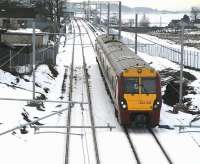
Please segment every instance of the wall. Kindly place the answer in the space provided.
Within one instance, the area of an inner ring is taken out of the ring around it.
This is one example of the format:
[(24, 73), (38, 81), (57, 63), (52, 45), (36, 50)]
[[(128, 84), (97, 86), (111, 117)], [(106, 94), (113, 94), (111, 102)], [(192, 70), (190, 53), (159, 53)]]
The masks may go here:
[[(12, 45), (17, 44), (32, 44), (32, 34), (19, 34), (21, 33), (17, 34), (13, 33), (14, 34), (10, 33), (4, 33), (2, 34), (1, 35), (1, 42), (3, 43), (14, 44)], [(48, 39), (48, 35), (37, 35), (36, 38), (36, 47), (48, 46), (47, 45)]]

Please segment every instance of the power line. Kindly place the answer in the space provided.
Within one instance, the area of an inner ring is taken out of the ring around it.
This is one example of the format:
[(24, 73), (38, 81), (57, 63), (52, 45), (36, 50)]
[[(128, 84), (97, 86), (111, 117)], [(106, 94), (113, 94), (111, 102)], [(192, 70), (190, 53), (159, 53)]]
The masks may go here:
[(11, 57), (10, 56), (9, 60), (5, 61), (4, 63), (0, 65), (0, 69), (1, 68), (4, 66), (11, 60), (15, 57), (22, 54), (19, 53), (21, 52), (27, 47), (25, 46), (23, 47), (15, 54)]

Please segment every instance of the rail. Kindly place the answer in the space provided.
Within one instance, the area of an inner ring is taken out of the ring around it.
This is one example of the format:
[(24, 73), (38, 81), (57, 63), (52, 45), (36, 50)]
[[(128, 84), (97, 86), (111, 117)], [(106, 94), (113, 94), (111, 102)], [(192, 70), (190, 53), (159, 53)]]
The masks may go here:
[[(65, 164), (68, 164), (69, 162), (69, 155), (70, 139), (70, 132), (71, 126), (70, 128), (71, 122), (71, 111), (72, 105), (70, 104), (68, 104), (68, 108), (67, 121), (67, 129), (66, 144), (65, 162)], [(75, 41), (75, 28), (73, 24), (72, 23), (73, 27), (73, 41), (72, 56), (71, 66), (70, 73), (70, 82), (69, 86), (68, 99), (70, 101), (72, 101), (73, 84), (74, 68), (74, 57)]]
[(151, 128), (148, 128), (148, 130), (152, 135), (158, 145), (165, 156), (167, 160), (169, 163), (169, 164), (173, 164), (173, 163), (169, 156), (162, 145), (157, 137)]
[(92, 131), (93, 138), (95, 153), (96, 159), (96, 163), (99, 164), (100, 164), (99, 152), (98, 150), (97, 139), (96, 134), (95, 123), (93, 114), (92, 103), (90, 91), (89, 85), (89, 81), (88, 77), (89, 77), (87, 70), (87, 67), (85, 59), (84, 51), (83, 42), (82, 38), (81, 33), (80, 25), (77, 23), (80, 34), (80, 39), (82, 46), (82, 50), (83, 64), (84, 74), (86, 82), (87, 93), (88, 101), (90, 116), (91, 123), (92, 129), (91, 127)]
[(125, 133), (129, 143), (131, 147), (133, 153), (136, 160), (137, 164), (141, 164), (141, 162), (135, 148), (132, 141), (128, 132), (128, 129), (125, 127), (123, 127)]

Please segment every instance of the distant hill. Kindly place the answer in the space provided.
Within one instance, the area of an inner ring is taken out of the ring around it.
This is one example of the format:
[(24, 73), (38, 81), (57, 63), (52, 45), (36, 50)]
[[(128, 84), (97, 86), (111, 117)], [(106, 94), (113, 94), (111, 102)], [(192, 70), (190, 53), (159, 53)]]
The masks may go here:
[(157, 13), (160, 12), (156, 9), (149, 8), (145, 7), (134, 7), (136, 8), (132, 8), (132, 12), (141, 13)]
[[(154, 9), (146, 7), (136, 7), (132, 8), (124, 5), (122, 5), (122, 12), (126, 12), (129, 13), (127, 12), (140, 13), (184, 13), (187, 11), (176, 11), (162, 10)], [(118, 5), (116, 4), (111, 4), (110, 6), (110, 10), (113, 12), (117, 12), (118, 10)], [(107, 5), (102, 5), (102, 9), (104, 10), (107, 10)], [(188, 10), (187, 12), (189, 12)]]

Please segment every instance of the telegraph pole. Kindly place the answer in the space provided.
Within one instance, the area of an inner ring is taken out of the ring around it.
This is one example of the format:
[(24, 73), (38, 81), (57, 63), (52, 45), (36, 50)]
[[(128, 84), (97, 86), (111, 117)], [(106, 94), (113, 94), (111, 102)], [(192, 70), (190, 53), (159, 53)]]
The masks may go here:
[(180, 69), (180, 82), (179, 97), (179, 103), (182, 104), (183, 102), (182, 103), (183, 97), (183, 67), (184, 69), (183, 62), (184, 48), (184, 25), (182, 22), (181, 27), (181, 38), (180, 36), (181, 40), (180, 38), (181, 42), (181, 54)]
[(160, 27), (162, 27), (162, 16), (160, 16)]
[(119, 31), (118, 35), (118, 38), (120, 41), (121, 37), (121, 1), (119, 1), (119, 27), (118, 31), (119, 29), (118, 33)]
[(135, 17), (135, 54), (137, 54), (137, 35), (138, 21), (138, 14), (136, 14)]
[(90, 4), (90, 0), (88, 0), (88, 20), (90, 23), (91, 11)]
[(32, 53), (33, 53), (32, 56), (32, 62), (33, 76), (33, 100), (35, 100), (35, 50), (36, 52), (35, 47), (35, 43), (36, 39), (35, 32), (35, 22), (33, 22), (32, 25), (33, 30), (32, 39), (32, 50), (33, 48)]
[(102, 4), (100, 2), (100, 24), (101, 26), (101, 22), (102, 12)]
[(180, 76), (179, 85), (180, 83), (179, 88), (179, 102), (174, 106), (173, 111), (174, 113), (178, 113), (178, 111), (183, 111), (187, 110), (187, 109), (183, 102), (183, 83), (184, 81), (183, 76), (184, 62), (183, 64), (184, 58), (184, 29), (185, 23), (183, 22), (180, 23), (181, 29), (180, 41), (181, 45), (181, 54), (180, 69)]
[(10, 69), (10, 73), (12, 70), (12, 51), (10, 47), (10, 51), (9, 55), (10, 57), (9, 61)]
[(108, 7), (107, 11), (108, 9), (107, 16), (107, 35), (109, 35), (109, 32), (110, 28), (109, 30), (110, 26), (109, 28), (110, 24), (110, 3), (108, 1), (108, 6), (106, 7)]

